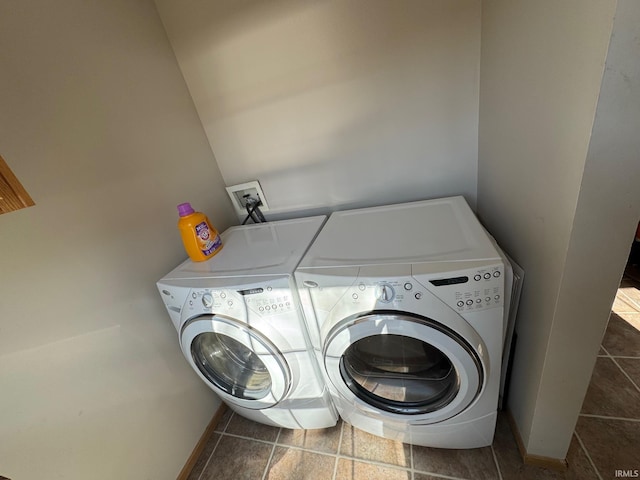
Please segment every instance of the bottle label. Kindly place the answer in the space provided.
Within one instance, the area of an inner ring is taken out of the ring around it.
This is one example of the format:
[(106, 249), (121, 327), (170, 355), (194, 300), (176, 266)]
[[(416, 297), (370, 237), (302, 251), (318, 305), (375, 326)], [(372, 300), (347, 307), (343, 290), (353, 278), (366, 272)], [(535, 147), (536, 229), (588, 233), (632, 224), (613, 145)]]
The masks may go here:
[(210, 255), (221, 246), (221, 240), (219, 234), (212, 238), (210, 229), (207, 222), (201, 222), (195, 226), (196, 235), (200, 244), (200, 249), (205, 256)]

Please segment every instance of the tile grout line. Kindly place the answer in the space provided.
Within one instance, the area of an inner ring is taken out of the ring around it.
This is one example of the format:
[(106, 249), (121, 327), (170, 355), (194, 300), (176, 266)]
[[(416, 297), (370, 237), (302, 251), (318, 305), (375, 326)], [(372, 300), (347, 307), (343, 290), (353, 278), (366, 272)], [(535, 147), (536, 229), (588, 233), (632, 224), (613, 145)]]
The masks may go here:
[(500, 467), (495, 450), (493, 446), (493, 444), (490, 445), (494, 461), (498, 474), (498, 478), (499, 480), (503, 480)]
[[(625, 293), (622, 289), (619, 289), (619, 293), (626, 297), (626, 301), (631, 304), (631, 306), (636, 308), (636, 311), (632, 312), (623, 312), (626, 313), (640, 313), (640, 305), (636, 302), (637, 301)], [(637, 287), (633, 287), (636, 288), (637, 290)]]
[(445, 479), (448, 480), (470, 480), (465, 478), (459, 477), (449, 476), (449, 475), (431, 472), (430, 472), (419, 471), (415, 473), (425, 474), (428, 475), (432, 477)]
[[(411, 469), (405, 466), (382, 462), (381, 461), (365, 459), (342, 454), (340, 453), (329, 453), (302, 447), (293, 445), (289, 445), (272, 441), (264, 440), (241, 435), (229, 433), (221, 433), (221, 436), (227, 436), (256, 442), (264, 444), (278, 446), (294, 450), (312, 453), (328, 457), (333, 457), (339, 459), (351, 459), (363, 463), (407, 471)], [(434, 474), (433, 472), (421, 471), (420, 473)], [(338, 449), (342, 445), (340, 440)], [(450, 477), (458, 480), (457, 477)]]
[(584, 414), (580, 413), (579, 416), (587, 418), (594, 418), (596, 419), (607, 420), (624, 421), (634, 423), (639, 423), (640, 419), (630, 418), (624, 417), (604, 416), (600, 415), (588, 414)]
[(624, 375), (631, 383), (636, 389), (639, 393), (640, 392), (640, 388), (616, 360), (615, 358), (611, 357), (611, 359)]
[(223, 435), (224, 434), (220, 433), (219, 437), (214, 447), (203, 467), (199, 475), (198, 476), (197, 480), (201, 480), (202, 479), (202, 475), (206, 472), (207, 467), (209, 464), (215, 452), (218, 447)]
[(342, 441), (344, 433), (345, 423), (344, 421), (341, 421), (341, 428), (337, 451), (336, 456), (334, 463), (334, 469), (333, 473), (332, 480), (336, 480), (337, 471), (340, 452), (341, 451)]
[(267, 473), (269, 472), (269, 468), (274, 455), (275, 449), (277, 444), (277, 440), (278, 440), (282, 431), (282, 428), (279, 428), (278, 433), (274, 442), (272, 447), (271, 452), (266, 465), (262, 476), (262, 480), (265, 480), (266, 478)]
[(214, 429), (214, 434), (217, 433), (220, 435), (211, 453), (207, 459), (204, 466), (203, 466), (202, 470), (198, 476), (197, 480), (201, 480), (204, 473), (205, 473), (206, 469), (210, 462), (213, 455), (217, 449), (224, 435), (224, 433), (234, 415), (234, 411), (231, 411), (231, 414), (227, 420), (226, 424), (224, 426), (221, 431), (215, 431)]
[[(336, 460), (334, 467), (334, 472), (332, 480), (336, 480), (338, 460), (343, 459), (352, 460), (358, 462), (411, 473), (413, 479), (414, 473), (424, 474), (439, 478), (450, 480), (469, 480), (462, 477), (458, 477), (425, 470), (417, 470), (413, 468), (413, 455), (411, 455), (411, 467), (409, 468), (399, 465), (345, 455), (340, 453), (345, 422), (342, 422), (340, 439), (338, 447), (338, 453), (334, 454), (309, 449), (292, 445), (277, 443), (281, 430), (278, 434), (276, 441), (269, 441), (241, 435), (225, 432), (217, 432), (220, 436), (212, 453), (209, 458), (208, 463), (220, 442), (224, 436), (258, 442), (263, 444), (272, 445), (272, 451), (266, 469), (271, 462), (275, 447), (280, 446), (295, 450), (313, 453), (329, 457), (334, 457)], [(269, 473), (265, 470), (262, 479), (265, 480), (264, 474)]]
[[(280, 446), (295, 450), (312, 453), (335, 458), (334, 470), (332, 480), (338, 480), (337, 476), (338, 460), (345, 459), (376, 466), (398, 470), (410, 473), (412, 480), (416, 473), (429, 475), (438, 478), (449, 480), (469, 480), (464, 478), (423, 470), (415, 470), (413, 462), (413, 444), (407, 444), (411, 447), (410, 464), (409, 468), (401, 465), (397, 465), (345, 455), (340, 453), (346, 421), (341, 423), (341, 430), (337, 453), (333, 454), (309, 449), (297, 446), (279, 443), (279, 439), (283, 428), (280, 428), (275, 441), (264, 440), (252, 437), (226, 432), (226, 428), (230, 424), (231, 418), (223, 430), (217, 432), (220, 436), (205, 466), (198, 479), (201, 480), (201, 477), (218, 446), (224, 436), (258, 442), (263, 444), (272, 445), (271, 453), (266, 467), (261, 480), (266, 480), (265, 476), (271, 463), (276, 447)], [(502, 480), (502, 476), (498, 468), (500, 480)]]
[(409, 444), (410, 456), (410, 464), (411, 480), (415, 480), (415, 471), (413, 455), (413, 444)]
[(577, 430), (574, 430), (574, 434), (576, 437), (587, 458), (599, 479), (599, 480), (603, 480), (603, 478), (600, 473), (593, 460), (582, 440), (577, 432)]

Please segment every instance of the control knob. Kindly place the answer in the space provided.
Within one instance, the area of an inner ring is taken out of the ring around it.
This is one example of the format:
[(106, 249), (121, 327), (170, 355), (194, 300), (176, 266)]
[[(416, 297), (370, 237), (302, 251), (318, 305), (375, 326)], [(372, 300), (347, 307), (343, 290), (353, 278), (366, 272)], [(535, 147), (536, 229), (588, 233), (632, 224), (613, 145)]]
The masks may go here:
[(207, 308), (210, 308), (213, 304), (213, 298), (211, 294), (209, 293), (205, 293), (202, 297), (202, 301), (203, 305)]
[(388, 284), (382, 284), (378, 286), (377, 293), (378, 300), (384, 303), (390, 303), (395, 297), (395, 292), (392, 286)]

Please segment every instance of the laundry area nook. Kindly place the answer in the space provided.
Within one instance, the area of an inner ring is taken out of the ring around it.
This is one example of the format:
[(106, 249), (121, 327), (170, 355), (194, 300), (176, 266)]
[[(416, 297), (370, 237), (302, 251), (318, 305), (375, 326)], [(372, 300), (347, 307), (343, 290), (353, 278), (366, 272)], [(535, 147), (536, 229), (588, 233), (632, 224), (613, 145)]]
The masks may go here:
[(634, 0), (565, 1), (449, 0), (361, 0), (339, 1), (259, 0), (62, 0), (0, 1), (0, 330), (0, 479), (352, 480), (607, 479), (634, 477), (640, 469), (640, 305), (637, 245), (640, 216), (640, 135), (640, 4)]

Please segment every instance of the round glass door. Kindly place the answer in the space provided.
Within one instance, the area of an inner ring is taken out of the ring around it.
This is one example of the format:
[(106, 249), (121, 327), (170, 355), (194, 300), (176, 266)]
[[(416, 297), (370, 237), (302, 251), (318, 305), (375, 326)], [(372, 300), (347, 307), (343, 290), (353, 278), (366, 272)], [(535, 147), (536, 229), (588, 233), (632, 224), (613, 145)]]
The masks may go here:
[(202, 374), (221, 390), (237, 398), (255, 400), (263, 398), (269, 393), (272, 385), (271, 377), (265, 365), (255, 353), (241, 343), (228, 336), (213, 332), (206, 332), (198, 335), (191, 344), (191, 353), (194, 362)]
[(243, 322), (220, 315), (206, 315), (189, 320), (183, 327), (181, 333), (181, 345), (184, 356), (203, 380), (222, 397), (238, 405), (254, 409), (261, 409), (274, 406), (286, 396), (292, 385), (290, 368), (284, 356), (268, 337)]
[(360, 398), (386, 411), (404, 414), (418, 414), (431, 412), (442, 408), (453, 400), (458, 392), (460, 380), (452, 362), (439, 349), (419, 339), (397, 335), (382, 334), (363, 338), (350, 345), (342, 357), (340, 363), (340, 371), (343, 379), (351, 391)]
[(371, 411), (383, 411), (402, 416), (411, 416), (413, 420), (426, 423), (441, 421), (459, 413), (468, 407), (478, 396), (484, 383), (484, 368), (488, 368), (488, 362), (483, 353), (485, 349), (476, 332), (467, 325), (459, 324), (455, 327), (465, 331), (460, 333), (432, 319), (402, 312), (378, 311), (344, 319), (335, 325), (327, 336), (324, 347), (324, 366), (331, 383), (345, 399)]

